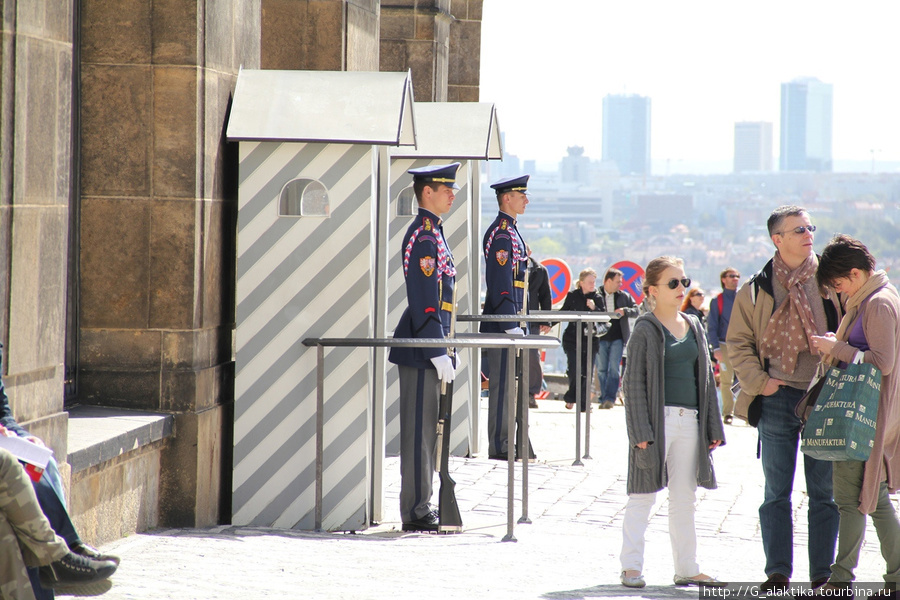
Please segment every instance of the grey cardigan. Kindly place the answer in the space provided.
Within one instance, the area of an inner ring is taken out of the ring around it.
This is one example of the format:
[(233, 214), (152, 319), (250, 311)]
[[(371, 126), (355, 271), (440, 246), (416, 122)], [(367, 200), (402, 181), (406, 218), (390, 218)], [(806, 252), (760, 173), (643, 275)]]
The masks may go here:
[[(664, 326), (652, 313), (647, 313), (637, 319), (628, 344), (626, 365), (623, 384), (627, 431), (629, 442), (627, 493), (653, 493), (666, 487), (664, 410), (664, 355), (665, 349)], [(724, 428), (718, 403), (705, 332), (696, 317), (682, 313), (689, 323), (698, 344), (699, 355), (696, 374), (699, 392), (699, 442), (697, 450), (699, 455), (698, 485), (712, 490), (717, 487), (709, 446), (710, 440), (725, 440)], [(637, 448), (637, 444), (644, 441), (651, 442), (646, 449)]]

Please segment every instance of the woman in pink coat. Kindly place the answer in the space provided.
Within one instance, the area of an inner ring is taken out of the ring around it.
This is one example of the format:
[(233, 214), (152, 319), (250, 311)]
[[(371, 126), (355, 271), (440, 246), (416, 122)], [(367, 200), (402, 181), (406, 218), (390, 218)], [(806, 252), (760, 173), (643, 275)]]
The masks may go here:
[(820, 286), (830, 287), (840, 294), (845, 307), (845, 314), (836, 333), (811, 337), (816, 349), (830, 357), (832, 363), (850, 363), (860, 351), (864, 362), (872, 364), (882, 371), (882, 380), (873, 450), (867, 461), (840, 461), (833, 464), (833, 493), (840, 512), (838, 551), (826, 589), (851, 588), (866, 527), (866, 516), (870, 515), (877, 532), (886, 566), (884, 578), (888, 588), (900, 588), (900, 523), (888, 496), (900, 487), (900, 377), (897, 370), (900, 353), (900, 297), (884, 271), (874, 269), (875, 259), (861, 242), (845, 235), (837, 235), (825, 248), (819, 261), (817, 279)]

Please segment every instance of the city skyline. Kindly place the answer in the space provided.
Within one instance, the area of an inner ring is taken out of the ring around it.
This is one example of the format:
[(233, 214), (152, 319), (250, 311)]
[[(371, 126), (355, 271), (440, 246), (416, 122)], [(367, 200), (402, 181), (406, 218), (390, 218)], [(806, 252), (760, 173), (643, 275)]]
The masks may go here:
[(900, 116), (894, 108), (900, 93), (900, 79), (880, 64), (895, 54), (892, 27), (900, 13), (900, 5), (884, 0), (862, 0), (851, 8), (800, 0), (785, 4), (772, 1), (725, 3), (702, 0), (686, 5), (655, 0), (638, 3), (615, 3), (592, 0), (559, 0), (551, 9), (536, 0), (485, 0), (482, 27), (481, 101), (497, 103), (501, 128), (507, 135), (506, 151), (525, 159), (535, 159), (543, 169), (560, 160), (568, 146), (583, 146), (585, 155), (598, 160), (602, 155), (602, 98), (609, 94), (638, 94), (652, 99), (651, 154), (654, 174), (690, 172), (695, 164), (716, 164), (709, 172), (728, 172), (733, 165), (734, 124), (742, 121), (773, 122), (775, 140), (780, 138), (780, 86), (801, 77), (814, 77), (834, 87), (833, 156), (836, 171), (850, 160), (869, 169), (897, 171), (900, 158)]

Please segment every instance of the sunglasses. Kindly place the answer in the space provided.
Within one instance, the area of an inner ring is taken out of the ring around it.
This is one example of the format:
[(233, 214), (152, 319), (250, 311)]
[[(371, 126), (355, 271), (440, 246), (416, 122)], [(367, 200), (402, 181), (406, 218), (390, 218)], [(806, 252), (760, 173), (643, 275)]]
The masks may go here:
[[(799, 226), (790, 230), (788, 230), (798, 235), (802, 235), (804, 232), (808, 231), (811, 233), (815, 232), (817, 228), (815, 225), (811, 225), (807, 226)], [(785, 235), (786, 231), (782, 232), (776, 232), (776, 234), (781, 235)]]
[(686, 278), (678, 279), (674, 278), (670, 280), (666, 284), (670, 290), (675, 290), (680, 283), (684, 288), (689, 288), (692, 280), (690, 278)]
[(724, 277), (726, 278), (731, 278), (738, 279), (742, 276), (738, 274), (729, 274)]

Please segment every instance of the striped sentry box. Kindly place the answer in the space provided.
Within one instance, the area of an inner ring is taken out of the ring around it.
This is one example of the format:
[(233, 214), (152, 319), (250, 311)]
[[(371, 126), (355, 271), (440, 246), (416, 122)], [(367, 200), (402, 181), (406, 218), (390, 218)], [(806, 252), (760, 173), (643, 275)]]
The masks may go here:
[[(372, 337), (371, 269), (375, 147), (366, 145), (241, 141), (240, 150), (237, 260), (236, 363), (232, 523), (238, 525), (315, 529), (315, 459), (316, 351), (301, 344), (306, 337)], [(324, 530), (357, 530), (367, 527), (370, 451), (367, 441), (371, 373), (368, 349), (333, 348), (326, 350), (323, 522)], [(296, 178), (316, 179), (328, 189), (330, 217), (279, 216), (278, 205), (283, 186)]]

